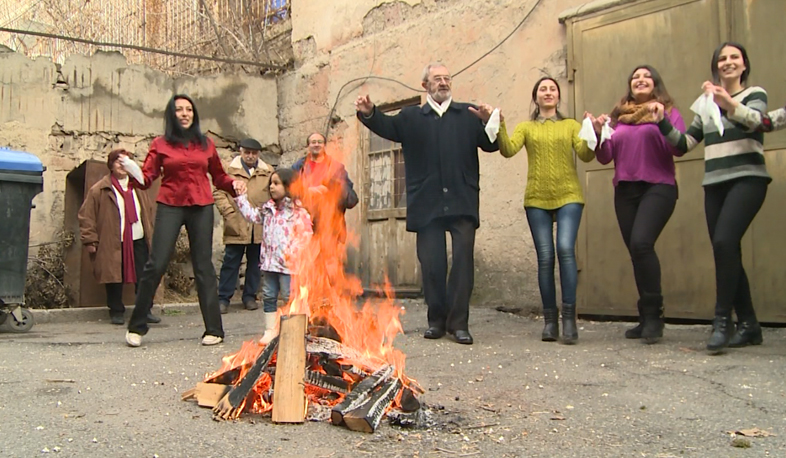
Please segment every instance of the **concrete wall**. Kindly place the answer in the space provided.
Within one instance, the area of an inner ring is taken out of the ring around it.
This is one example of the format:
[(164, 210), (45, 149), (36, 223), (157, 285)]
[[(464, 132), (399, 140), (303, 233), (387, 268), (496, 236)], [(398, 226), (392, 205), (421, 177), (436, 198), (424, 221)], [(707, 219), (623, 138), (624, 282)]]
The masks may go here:
[[(312, 131), (325, 129), (327, 117), (341, 87), (351, 79), (373, 75), (393, 78), (419, 89), (421, 70), (430, 61), (441, 60), (455, 73), (493, 47), (519, 23), (536, 1), (494, 0), (486, 2), (463, 0), (418, 0), (396, 1), (370, 0), (335, 0), (328, 3), (292, 0), (292, 37), (296, 58), (296, 70), (280, 78), (278, 86), (280, 133), (284, 164), (302, 155), (305, 136)], [(539, 307), (536, 273), (536, 258), (523, 207), (523, 197), (527, 171), (526, 156), (523, 152), (509, 160), (497, 154), (481, 156), (481, 227), (477, 235), (475, 303), (504, 302)], [(501, 107), (507, 119), (515, 124), (527, 118), (531, 108), (530, 95), (533, 83), (544, 74), (558, 77), (563, 89), (565, 107), (570, 87), (566, 80), (566, 39), (564, 27), (557, 22), (561, 11), (586, 3), (581, 0), (543, 0), (526, 23), (499, 49), (453, 80), (454, 98), (461, 101), (490, 103)], [(390, 103), (420, 95), (395, 83), (375, 80), (350, 84), (340, 95), (329, 138), (341, 147), (351, 178), (357, 182), (362, 178), (358, 142), (359, 123), (355, 120), (353, 102), (357, 95), (369, 93), (376, 104)], [(348, 224), (357, 229), (361, 223), (359, 208), (347, 213)]]
[[(163, 132), (163, 114), (166, 103), (174, 93), (186, 93), (194, 98), (199, 112), (202, 129), (215, 139), (220, 154), (225, 161), (231, 160), (233, 143), (246, 136), (254, 137), (267, 147), (269, 161), (277, 161), (279, 152), (276, 81), (272, 78), (237, 75), (174, 78), (146, 67), (128, 65), (120, 53), (99, 53), (93, 56), (71, 56), (60, 68), (46, 58), (31, 60), (20, 54), (10, 52), (0, 49), (0, 145), (36, 154), (47, 168), (44, 174), (44, 192), (35, 198), (31, 221), (31, 243), (48, 242), (63, 220), (63, 198), (67, 173), (87, 159), (104, 160), (111, 148), (122, 147), (134, 152), (138, 161), (143, 161), (151, 140)], [(221, 255), (221, 220), (216, 218), (216, 257)]]

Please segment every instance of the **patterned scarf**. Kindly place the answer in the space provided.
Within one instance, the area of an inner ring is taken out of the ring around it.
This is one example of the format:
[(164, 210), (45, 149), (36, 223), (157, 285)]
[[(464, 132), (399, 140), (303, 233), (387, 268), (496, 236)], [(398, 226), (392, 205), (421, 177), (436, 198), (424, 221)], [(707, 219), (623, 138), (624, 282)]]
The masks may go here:
[(133, 224), (139, 221), (135, 205), (133, 188), (129, 179), (127, 190), (123, 190), (119, 182), (113, 174), (111, 180), (113, 186), (118, 193), (123, 197), (124, 203), (124, 225), (122, 245), (123, 275), (123, 279), (124, 283), (136, 283), (137, 281), (135, 269), (133, 232), (132, 228)]
[(617, 120), (618, 123), (632, 125), (652, 123), (656, 123), (656, 119), (654, 115), (650, 110), (650, 106), (651, 102), (647, 102), (640, 104), (636, 104), (631, 102), (627, 102), (619, 107), (619, 114)]

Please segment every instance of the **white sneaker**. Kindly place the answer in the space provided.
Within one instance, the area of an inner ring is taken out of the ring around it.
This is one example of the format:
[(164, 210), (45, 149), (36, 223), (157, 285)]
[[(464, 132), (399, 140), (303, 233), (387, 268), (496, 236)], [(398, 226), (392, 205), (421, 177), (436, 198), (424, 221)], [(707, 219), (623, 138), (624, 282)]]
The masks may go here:
[(220, 343), (223, 342), (223, 338), (221, 337), (210, 335), (205, 335), (202, 340), (202, 345), (207, 346), (215, 345)]
[(142, 335), (128, 331), (127, 330), (126, 337), (126, 342), (128, 346), (133, 347), (137, 347), (141, 346), (142, 342)]

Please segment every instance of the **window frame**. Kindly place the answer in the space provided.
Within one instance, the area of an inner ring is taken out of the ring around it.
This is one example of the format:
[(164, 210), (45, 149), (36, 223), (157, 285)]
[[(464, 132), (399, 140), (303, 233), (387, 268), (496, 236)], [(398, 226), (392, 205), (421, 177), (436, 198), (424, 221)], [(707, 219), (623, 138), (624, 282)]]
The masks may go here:
[[(371, 140), (373, 133), (364, 128), (359, 138), (363, 161), (364, 185), (363, 201), (364, 219), (368, 221), (377, 221), (391, 219), (406, 219), (406, 200), (405, 175), (397, 176), (397, 170), (403, 171), (403, 154), (400, 143), (392, 142), (394, 144), (390, 148), (371, 151)], [(391, 162), (391, 175), (387, 183), (390, 188), (391, 199), (393, 206), (387, 208), (373, 209), (369, 207), (371, 202), (371, 163), (372, 157), (380, 154), (388, 154)], [(422, 102), (421, 96), (417, 96), (388, 104), (379, 105), (375, 108), (385, 114), (411, 106), (420, 106)], [(403, 192), (397, 195), (397, 177), (399, 185), (404, 187)], [(400, 159), (399, 163), (395, 162)]]

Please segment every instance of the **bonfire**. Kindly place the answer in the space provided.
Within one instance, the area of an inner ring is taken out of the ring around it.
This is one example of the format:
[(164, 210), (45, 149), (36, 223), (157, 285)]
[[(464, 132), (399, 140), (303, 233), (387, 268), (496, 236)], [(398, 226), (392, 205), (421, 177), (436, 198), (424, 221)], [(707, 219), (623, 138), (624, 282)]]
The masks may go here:
[(306, 419), (325, 420), (359, 431), (374, 432), (385, 414), (394, 414), (398, 420), (418, 411), (420, 407), (415, 395), (424, 393), (417, 383), (405, 375), (405, 355), (393, 346), (395, 337), (403, 332), (400, 318), (405, 310), (394, 302), (389, 285), (382, 286), (382, 298), (357, 305), (363, 290), (359, 279), (344, 272), (346, 244), (357, 242), (352, 233), (347, 235), (339, 205), (343, 189), (337, 184), (321, 194), (308, 191), (306, 184), (299, 181), (292, 188), (314, 220), (314, 234), (309, 238), (303, 237), (301, 247), (288, 258), (293, 273), (290, 302), (279, 309), (279, 336), (267, 345), (259, 344), (257, 340), (245, 341), (236, 353), (225, 356), (219, 369), (206, 375), (204, 381), (184, 394), (183, 399), (195, 399), (203, 407), (212, 407), (215, 420), (235, 420), (245, 413), (270, 414), (275, 423), (303, 423)]

